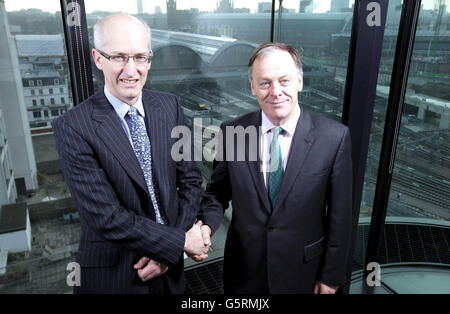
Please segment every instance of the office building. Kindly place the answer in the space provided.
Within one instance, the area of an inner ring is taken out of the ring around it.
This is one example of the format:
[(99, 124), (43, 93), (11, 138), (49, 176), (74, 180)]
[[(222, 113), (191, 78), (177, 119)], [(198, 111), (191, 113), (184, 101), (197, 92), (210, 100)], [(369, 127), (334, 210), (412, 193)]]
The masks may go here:
[(10, 34), (4, 4), (0, 2), (0, 39), (2, 43), (0, 46), (1, 53), (0, 64), (0, 74), (3, 79), (0, 82), (1, 97), (0, 102), (4, 125), (3, 129), (6, 136), (9, 154), (11, 163), (10, 166), (13, 171), (17, 192), (22, 195), (27, 191), (37, 189), (38, 185), (37, 178), (37, 172), (35, 159), (27, 116), (27, 111), (24, 96), (24, 91), (20, 74), (20, 67), (18, 54), (13, 39)]

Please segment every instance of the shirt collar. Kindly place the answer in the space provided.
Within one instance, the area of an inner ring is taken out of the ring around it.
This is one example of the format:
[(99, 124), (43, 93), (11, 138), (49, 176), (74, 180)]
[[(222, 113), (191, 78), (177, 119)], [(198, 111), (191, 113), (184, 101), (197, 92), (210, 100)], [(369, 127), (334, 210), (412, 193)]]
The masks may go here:
[[(129, 110), (130, 106), (126, 103), (116, 97), (111, 93), (110, 93), (105, 84), (104, 88), (104, 92), (106, 97), (111, 104), (112, 105), (119, 116), (124, 119)], [(142, 100), (142, 90), (141, 92), (138, 99), (134, 105), (133, 103), (133, 107), (137, 109), (140, 115), (145, 118), (145, 113)]]
[[(280, 127), (290, 135), (293, 136), (294, 133), (301, 113), (300, 106), (296, 106), (295, 109), (294, 115), (287, 121), (282, 125)], [(262, 111), (262, 130), (263, 134), (267, 133), (270, 130), (275, 127), (276, 127), (269, 119), (266, 114)]]

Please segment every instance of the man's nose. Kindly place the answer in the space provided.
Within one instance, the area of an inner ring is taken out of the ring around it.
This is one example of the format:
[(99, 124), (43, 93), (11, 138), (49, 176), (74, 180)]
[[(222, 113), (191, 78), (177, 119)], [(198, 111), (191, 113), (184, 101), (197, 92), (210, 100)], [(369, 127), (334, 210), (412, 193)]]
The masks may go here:
[(270, 91), (272, 95), (276, 96), (280, 96), (282, 93), (282, 89), (279, 83), (278, 82), (274, 82), (271, 86), (271, 87)]
[(124, 72), (129, 75), (134, 75), (136, 73), (137, 67), (136, 62), (135, 64), (134, 58), (129, 58), (128, 62), (124, 65)]

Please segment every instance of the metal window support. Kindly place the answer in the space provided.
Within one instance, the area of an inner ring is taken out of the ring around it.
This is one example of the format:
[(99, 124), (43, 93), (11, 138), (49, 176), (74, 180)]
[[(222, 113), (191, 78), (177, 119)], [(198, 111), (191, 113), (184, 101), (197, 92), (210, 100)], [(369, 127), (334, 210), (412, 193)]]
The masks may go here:
[[(397, 41), (397, 46), (394, 60), (392, 76), (388, 101), (387, 112), (382, 144), (372, 216), (365, 262), (365, 269), (370, 262), (376, 262), (378, 259), (379, 250), (381, 246), (389, 196), (397, 143), (400, 129), (401, 118), (406, 90), (411, 58), (420, 8), (421, 1), (411, 0), (404, 0), (403, 5)], [(365, 270), (364, 277), (365, 279), (370, 271)]]
[(270, 42), (274, 42), (274, 36), (275, 18), (275, 1), (277, 0), (272, 0), (271, 20), (270, 40)]
[[(388, 4), (387, 0), (378, 0), (379, 8), (372, 9), (373, 1), (365, 0), (355, 0), (351, 39), (350, 42), (347, 74), (342, 121), (350, 130), (352, 141), (353, 179), (353, 204), (351, 245), (348, 258), (346, 284), (341, 292), (348, 293), (350, 284), (353, 256), (361, 201), (364, 181), (373, 113), (377, 82), (381, 57)], [(374, 24), (372, 18), (373, 14), (378, 14), (379, 21)]]
[(93, 94), (94, 90), (90, 59), (91, 57), (89, 44), (88, 29), (86, 19), (84, 0), (60, 0), (63, 23), (65, 35), (66, 46), (69, 59), (69, 64), (71, 76), (71, 83), (74, 102), (74, 107)]

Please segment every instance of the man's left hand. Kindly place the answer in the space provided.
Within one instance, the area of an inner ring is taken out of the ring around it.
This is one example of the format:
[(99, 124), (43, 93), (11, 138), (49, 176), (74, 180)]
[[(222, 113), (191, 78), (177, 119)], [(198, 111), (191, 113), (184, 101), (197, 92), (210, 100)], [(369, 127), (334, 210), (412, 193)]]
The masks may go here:
[(134, 266), (134, 267), (138, 272), (139, 277), (145, 282), (152, 279), (160, 276), (164, 274), (168, 270), (168, 266), (146, 257), (142, 257)]
[(314, 287), (314, 289), (313, 293), (316, 294), (335, 294), (337, 290), (338, 287), (331, 287), (324, 284), (319, 281), (317, 281)]
[[(210, 248), (211, 244), (211, 230), (209, 226), (207, 225), (203, 225), (200, 227), (201, 229), (204, 245)], [(205, 253), (200, 255), (191, 254), (187, 254), (190, 258), (197, 262), (200, 262), (204, 260), (209, 256), (207, 255), (209, 254)]]

